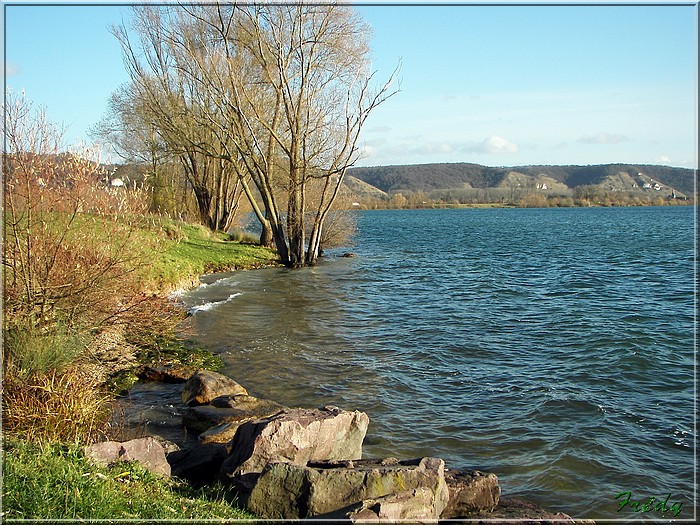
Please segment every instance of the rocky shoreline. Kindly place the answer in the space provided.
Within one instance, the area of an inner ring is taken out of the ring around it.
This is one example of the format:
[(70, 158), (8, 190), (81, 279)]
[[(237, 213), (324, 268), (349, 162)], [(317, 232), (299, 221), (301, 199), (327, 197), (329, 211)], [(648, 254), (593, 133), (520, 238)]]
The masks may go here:
[[(289, 520), (331, 520), (335, 522), (396, 522), (402, 520), (426, 523), (438, 523), (444, 520), (508, 523), (526, 520), (530, 523), (594, 523), (590, 520), (575, 520), (566, 514), (549, 512), (532, 503), (512, 498), (501, 498), (501, 488), (495, 473), (448, 468), (440, 458), (362, 458), (362, 445), (369, 423), (368, 414), (329, 406), (318, 408), (285, 407), (277, 402), (253, 397), (235, 380), (218, 373), (176, 366), (142, 369), (140, 387), (134, 388), (133, 395), (122, 399), (113, 421), (119, 441), (101, 443), (85, 449), (88, 456), (101, 463), (123, 460), (141, 461), (145, 467), (161, 474), (177, 476), (195, 485), (223, 482), (235, 488), (240, 505), (261, 518)], [(139, 388), (143, 392), (150, 388), (160, 389), (162, 396), (158, 406), (137, 406)]]

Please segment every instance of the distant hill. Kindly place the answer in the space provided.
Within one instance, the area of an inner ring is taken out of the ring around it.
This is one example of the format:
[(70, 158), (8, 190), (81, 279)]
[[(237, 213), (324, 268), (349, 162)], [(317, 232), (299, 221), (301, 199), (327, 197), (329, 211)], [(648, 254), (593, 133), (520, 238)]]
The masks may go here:
[(343, 180), (345, 186), (349, 189), (351, 194), (360, 199), (372, 198), (377, 199), (384, 199), (389, 198), (389, 195), (385, 192), (374, 186), (351, 175), (346, 175)]
[(674, 190), (679, 194), (691, 196), (695, 190), (694, 171), (690, 169), (651, 165), (614, 164), (581, 166), (572, 165), (558, 166), (537, 166), (491, 167), (468, 163), (444, 163), (440, 164), (402, 165), (351, 168), (348, 174), (389, 194), (477, 188), (505, 188), (515, 184), (563, 191), (572, 190), (579, 186), (599, 186), (602, 190), (627, 191), (649, 189), (653, 191), (655, 184), (659, 184), (665, 190)]

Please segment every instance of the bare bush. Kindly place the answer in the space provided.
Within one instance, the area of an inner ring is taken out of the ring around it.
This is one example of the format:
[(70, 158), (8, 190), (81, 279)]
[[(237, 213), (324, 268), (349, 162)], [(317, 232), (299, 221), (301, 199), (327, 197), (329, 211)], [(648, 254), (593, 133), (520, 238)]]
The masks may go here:
[(9, 95), (6, 107), (6, 150), (3, 155), (3, 172), (5, 183), (3, 222), (5, 232), (3, 261), (5, 290), (4, 301), (6, 325), (14, 325), (49, 331), (59, 323), (71, 326), (81, 324), (89, 328), (97, 327), (123, 309), (123, 281), (140, 264), (129, 247), (134, 224), (143, 208), (144, 200), (138, 191), (114, 191), (109, 185), (109, 179), (93, 151), (83, 150), (82, 154), (61, 152), (61, 131), (47, 121), (43, 111), (34, 109), (24, 97)]

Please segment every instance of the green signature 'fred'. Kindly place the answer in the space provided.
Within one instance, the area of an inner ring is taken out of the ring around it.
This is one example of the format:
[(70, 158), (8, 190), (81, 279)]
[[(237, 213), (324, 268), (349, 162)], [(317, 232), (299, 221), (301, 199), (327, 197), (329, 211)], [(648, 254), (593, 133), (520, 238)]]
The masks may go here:
[(674, 502), (670, 507), (668, 504), (671, 494), (669, 493), (663, 501), (654, 497), (650, 497), (647, 501), (639, 500), (639, 501), (632, 499), (632, 491), (624, 491), (614, 497), (620, 500), (617, 513), (627, 507), (635, 512), (650, 512), (654, 511), (663, 513), (672, 512), (675, 518), (680, 514), (682, 506), (682, 501)]

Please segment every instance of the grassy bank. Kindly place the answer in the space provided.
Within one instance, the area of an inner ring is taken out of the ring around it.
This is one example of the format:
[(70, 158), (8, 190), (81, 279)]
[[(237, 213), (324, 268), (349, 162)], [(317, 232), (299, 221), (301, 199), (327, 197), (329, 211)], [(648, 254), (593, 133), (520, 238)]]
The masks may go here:
[(133, 463), (123, 463), (107, 468), (97, 467), (86, 460), (79, 446), (55, 444), (32, 444), (16, 441), (4, 442), (3, 459), (3, 520), (43, 519), (102, 520), (128, 519), (135, 520), (212, 519), (229, 520), (248, 519), (253, 516), (237, 508), (235, 497), (223, 486), (195, 489), (180, 481), (157, 476)]
[(11, 258), (5, 270), (3, 342), (3, 464), (2, 519), (235, 519), (249, 517), (234, 506), (223, 487), (197, 491), (178, 481), (158, 478), (132, 464), (104, 470), (90, 465), (82, 455), (82, 445), (105, 438), (110, 404), (123, 379), (141, 366), (175, 362), (191, 366), (216, 368), (216, 360), (207, 352), (184, 348), (175, 337), (186, 316), (166, 298), (171, 291), (195, 285), (202, 273), (276, 265), (276, 254), (271, 250), (230, 240), (228, 236), (198, 226), (149, 215), (113, 216), (80, 213), (70, 216), (44, 211), (35, 225), (5, 216), (5, 254)]
[(232, 241), (228, 235), (220, 232), (211, 232), (202, 226), (161, 219), (161, 224), (156, 228), (144, 229), (142, 235), (146, 244), (154, 247), (154, 256), (151, 263), (140, 269), (138, 277), (146, 289), (162, 294), (181, 288), (187, 288), (198, 283), (198, 277), (206, 273), (219, 272), (240, 269), (248, 269), (277, 264), (276, 252), (256, 245)]

